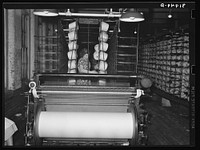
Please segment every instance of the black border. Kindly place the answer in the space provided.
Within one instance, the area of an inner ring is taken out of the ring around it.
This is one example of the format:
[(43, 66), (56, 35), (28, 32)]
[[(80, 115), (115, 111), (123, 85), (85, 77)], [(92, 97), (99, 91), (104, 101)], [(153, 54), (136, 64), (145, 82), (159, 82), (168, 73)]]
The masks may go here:
[[(81, 7), (89, 8), (94, 7), (112, 8), (119, 7), (119, 6), (123, 8), (124, 7), (144, 8), (153, 7), (160, 8), (159, 4), (163, 2), (165, 3), (169, 3), (174, 2), (181, 3), (183, 2), (187, 4), (188, 8), (193, 9), (191, 8), (195, 8), (195, 1), (169, 1), (171, 0), (165, 1), (158, 1), (154, 0), (152, 1), (114, 1), (116, 2), (108, 1), (104, 1), (106, 2), (100, 1), (89, 1), (85, 2), (81, 1), (65, 1), (57, 2), (59, 1), (49, 2), (45, 1), (23, 2), (24, 1), (19, 2), (15, 1), (16, 2), (11, 1), (3, 2), (2, 5), (2, 31), (4, 31), (4, 8), (7, 9), (30, 9), (43, 8), (66, 9), (66, 8)], [(191, 93), (190, 102), (190, 127), (191, 125), (190, 132), (190, 146), (186, 146), (189, 147), (193, 147), (198, 143), (195, 143), (195, 112), (198, 109), (195, 109), (195, 75), (191, 73), (190, 78)], [(191, 19), (190, 26), (190, 33), (193, 33), (190, 37), (190, 65), (195, 65), (195, 43), (194, 41), (196, 40), (195, 33), (195, 19)], [(5, 101), (5, 96), (6, 95), (2, 94), (2, 123), (3, 121), (2, 131), (4, 130), (4, 117), (3, 115), (5, 111), (3, 106), (4, 106)], [(172, 146), (168, 145), (170, 146), (163, 146), (168, 148), (171, 147), (180, 147), (184, 149), (185, 145), (181, 146)], [(4, 52), (2, 55), (2, 63), (4, 66)], [(2, 42), (3, 48), (1, 49), (4, 49), (4, 38), (2, 38)], [(4, 86), (2, 83), (2, 89), (3, 94), (5, 91)], [(150, 147), (164, 147), (161, 145), (157, 146), (147, 146)], [(2, 77), (4, 83), (4, 71)], [(1, 133), (3, 134), (2, 138), (3, 140), (4, 138), (4, 132)], [(2, 139), (2, 145), (5, 143)], [(12, 146), (16, 149), (18, 147)], [(4, 33), (2, 33), (3, 35), (4, 37)]]

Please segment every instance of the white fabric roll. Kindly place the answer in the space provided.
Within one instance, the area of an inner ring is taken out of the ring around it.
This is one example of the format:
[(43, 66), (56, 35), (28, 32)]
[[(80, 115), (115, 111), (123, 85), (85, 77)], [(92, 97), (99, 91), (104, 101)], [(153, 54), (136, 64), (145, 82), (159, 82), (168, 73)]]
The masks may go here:
[[(102, 60), (106, 61), (108, 56), (108, 54), (102, 51), (98, 52), (100, 51), (95, 51), (95, 53), (93, 55), (94, 59), (97, 60)], [(99, 55), (100, 55), (100, 56), (99, 57)]]
[(109, 24), (105, 22), (101, 22), (100, 25), (100, 31), (108, 31), (109, 25)]
[(103, 42), (107, 42), (108, 38), (108, 34), (105, 32), (101, 32), (99, 36), (98, 40)]
[(106, 71), (107, 67), (108, 67), (108, 63), (104, 61), (99, 61), (99, 70), (102, 71)]
[(100, 51), (98, 50), (107, 51), (108, 47), (108, 43), (103, 42), (99, 42), (101, 43), (95, 45), (94, 47), (95, 51)]
[(77, 40), (77, 32), (75, 31), (70, 32), (68, 33), (68, 37), (70, 41), (73, 40)]
[(77, 68), (77, 65), (76, 60), (72, 60), (68, 61), (68, 67), (69, 69), (73, 69)]
[(77, 41), (70, 41), (68, 44), (68, 46), (69, 50), (73, 50), (78, 49)]
[(71, 59), (69, 60), (73, 59), (77, 59), (77, 52), (74, 50), (70, 51), (68, 53), (68, 59)]
[(107, 71), (99, 71), (99, 74), (107, 74)]
[(77, 70), (75, 69), (68, 69), (68, 73), (77, 73)]
[(68, 25), (70, 31), (71, 29), (71, 31), (74, 30), (78, 29), (78, 25), (76, 21), (74, 22), (73, 22)]
[(43, 137), (66, 138), (115, 138), (115, 139), (119, 138), (132, 139), (134, 130), (133, 127), (133, 118), (131, 113), (105, 113), (85, 112), (41, 112), (40, 117), (39, 115), (38, 127), (39, 137)]

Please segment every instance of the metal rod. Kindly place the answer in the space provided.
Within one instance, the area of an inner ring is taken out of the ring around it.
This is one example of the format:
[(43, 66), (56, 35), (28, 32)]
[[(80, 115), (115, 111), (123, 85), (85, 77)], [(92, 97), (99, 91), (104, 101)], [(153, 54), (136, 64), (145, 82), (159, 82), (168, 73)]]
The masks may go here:
[(46, 93), (53, 94), (102, 94), (107, 95), (105, 94), (118, 95), (129, 95), (134, 93), (132, 92), (112, 92), (114, 91), (110, 92), (101, 92), (93, 91), (95, 92), (83, 91), (38, 91), (38, 94), (48, 94)]
[(113, 142), (120, 142), (121, 141), (125, 142), (128, 140), (126, 139), (116, 139), (102, 138), (53, 138), (47, 137), (49, 138), (44, 138), (45, 143), (47, 141), (57, 141), (55, 140), (62, 141), (81, 141), (96, 142), (96, 141), (101, 142), (102, 140), (102, 142), (106, 141)]
[(41, 85), (40, 88), (37, 89), (39, 89), (42, 88), (40, 89), (45, 88), (64, 88), (64, 89), (68, 88), (73, 89), (71, 88), (76, 89), (82, 89), (80, 90), (85, 89), (98, 89), (98, 90), (102, 89), (105, 90), (103, 89), (108, 90), (134, 90), (137, 88), (133, 87), (127, 87), (119, 86), (115, 87), (111, 86), (107, 86), (103, 87), (104, 86), (100, 87), (102, 86), (77, 86), (63, 85)]
[(101, 103), (94, 103), (96, 104), (92, 103), (63, 103), (57, 102), (59, 103), (44, 103), (47, 105), (80, 105), (95, 106), (129, 106), (129, 104), (115, 104)]
[(119, 17), (117, 18), (121, 17), (121, 14), (98, 14), (84, 13), (69, 13), (71, 12), (63, 13), (59, 12), (58, 14), (62, 16), (74, 16), (89, 17)]
[(61, 74), (63, 73), (59, 74), (50, 73), (52, 74), (44, 73), (40, 74), (42, 73), (38, 74), (35, 76), (42, 77), (84, 77), (91, 78), (89, 77), (99, 78), (97, 77), (106, 78), (122, 78), (126, 79), (135, 78), (141, 78), (141, 76), (139, 75), (135, 75), (137, 74), (133, 75), (113, 75), (97, 74), (67, 74), (69, 73)]

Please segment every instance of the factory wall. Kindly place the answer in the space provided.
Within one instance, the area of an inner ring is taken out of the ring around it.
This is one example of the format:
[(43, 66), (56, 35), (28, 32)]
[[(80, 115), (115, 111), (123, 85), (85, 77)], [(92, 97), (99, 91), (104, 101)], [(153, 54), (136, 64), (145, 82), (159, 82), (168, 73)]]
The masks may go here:
[(5, 65), (6, 63), (5, 69), (6, 85), (7, 90), (15, 90), (21, 87), (21, 15), (22, 11), (20, 10), (16, 10), (8, 9), (10, 10), (6, 10), (7, 15), (5, 19), (6, 19), (7, 34), (5, 35), (6, 37), (6, 45), (4, 50), (7, 57), (5, 57)]
[(13, 91), (18, 89), (22, 87), (24, 83), (24, 79), (29, 79), (33, 76), (34, 70), (34, 48), (35, 44), (34, 40), (35, 30), (35, 18), (32, 13), (33, 10), (19, 9), (5, 9), (4, 12), (4, 87), (6, 92), (9, 91)]
[(29, 79), (33, 76), (34, 70), (34, 54), (35, 54), (34, 50), (35, 44), (34, 40), (35, 32), (35, 17), (32, 13), (33, 10), (27, 9), (4, 9), (4, 55), (2, 56), (4, 64), (4, 81), (5, 111), (5, 116), (9, 118), (13, 117), (19, 110), (20, 106), (25, 105), (26, 100), (20, 95), (25, 91), (27, 91), (28, 83)]

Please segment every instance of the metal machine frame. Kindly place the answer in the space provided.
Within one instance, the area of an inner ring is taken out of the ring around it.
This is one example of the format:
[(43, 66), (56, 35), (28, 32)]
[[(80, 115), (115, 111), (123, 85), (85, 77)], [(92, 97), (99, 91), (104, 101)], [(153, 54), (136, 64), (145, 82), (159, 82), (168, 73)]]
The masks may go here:
[[(45, 104), (45, 98), (41, 96), (37, 97), (33, 94), (33, 90), (37, 87), (35, 86), (40, 86), (41, 82), (41, 78), (48, 77), (82, 77), (88, 78), (88, 75), (68, 74), (37, 74), (35, 79), (36, 80), (29, 83), (30, 91), (25, 93), (27, 97), (27, 109), (26, 114), (27, 120), (26, 124), (25, 143), (26, 146), (41, 146), (45, 144), (43, 143), (48, 143), (45, 145), (71, 145), (69, 146), (76, 145), (86, 145), (90, 145), (94, 146), (99, 144), (110, 145), (119, 145), (123, 144), (119, 142), (123, 141), (125, 143), (123, 140), (109, 139), (57, 139), (51, 138), (47, 140), (44, 139), (39, 137), (38, 132), (38, 121), (41, 111), (46, 111)], [(134, 122), (134, 131), (132, 139), (128, 139), (129, 145), (128, 143), (129, 146), (142, 145), (146, 145), (147, 143), (147, 136), (146, 131), (148, 122), (148, 113), (145, 111), (142, 112), (137, 109), (141, 108), (137, 106), (137, 102), (139, 98), (135, 98), (135, 96), (131, 96), (128, 102), (127, 107), (127, 112), (132, 113), (133, 118)], [(140, 78), (139, 76), (135, 75), (131, 76), (117, 75), (92, 75), (89, 77), (100, 78), (120, 78), (131, 79)]]

